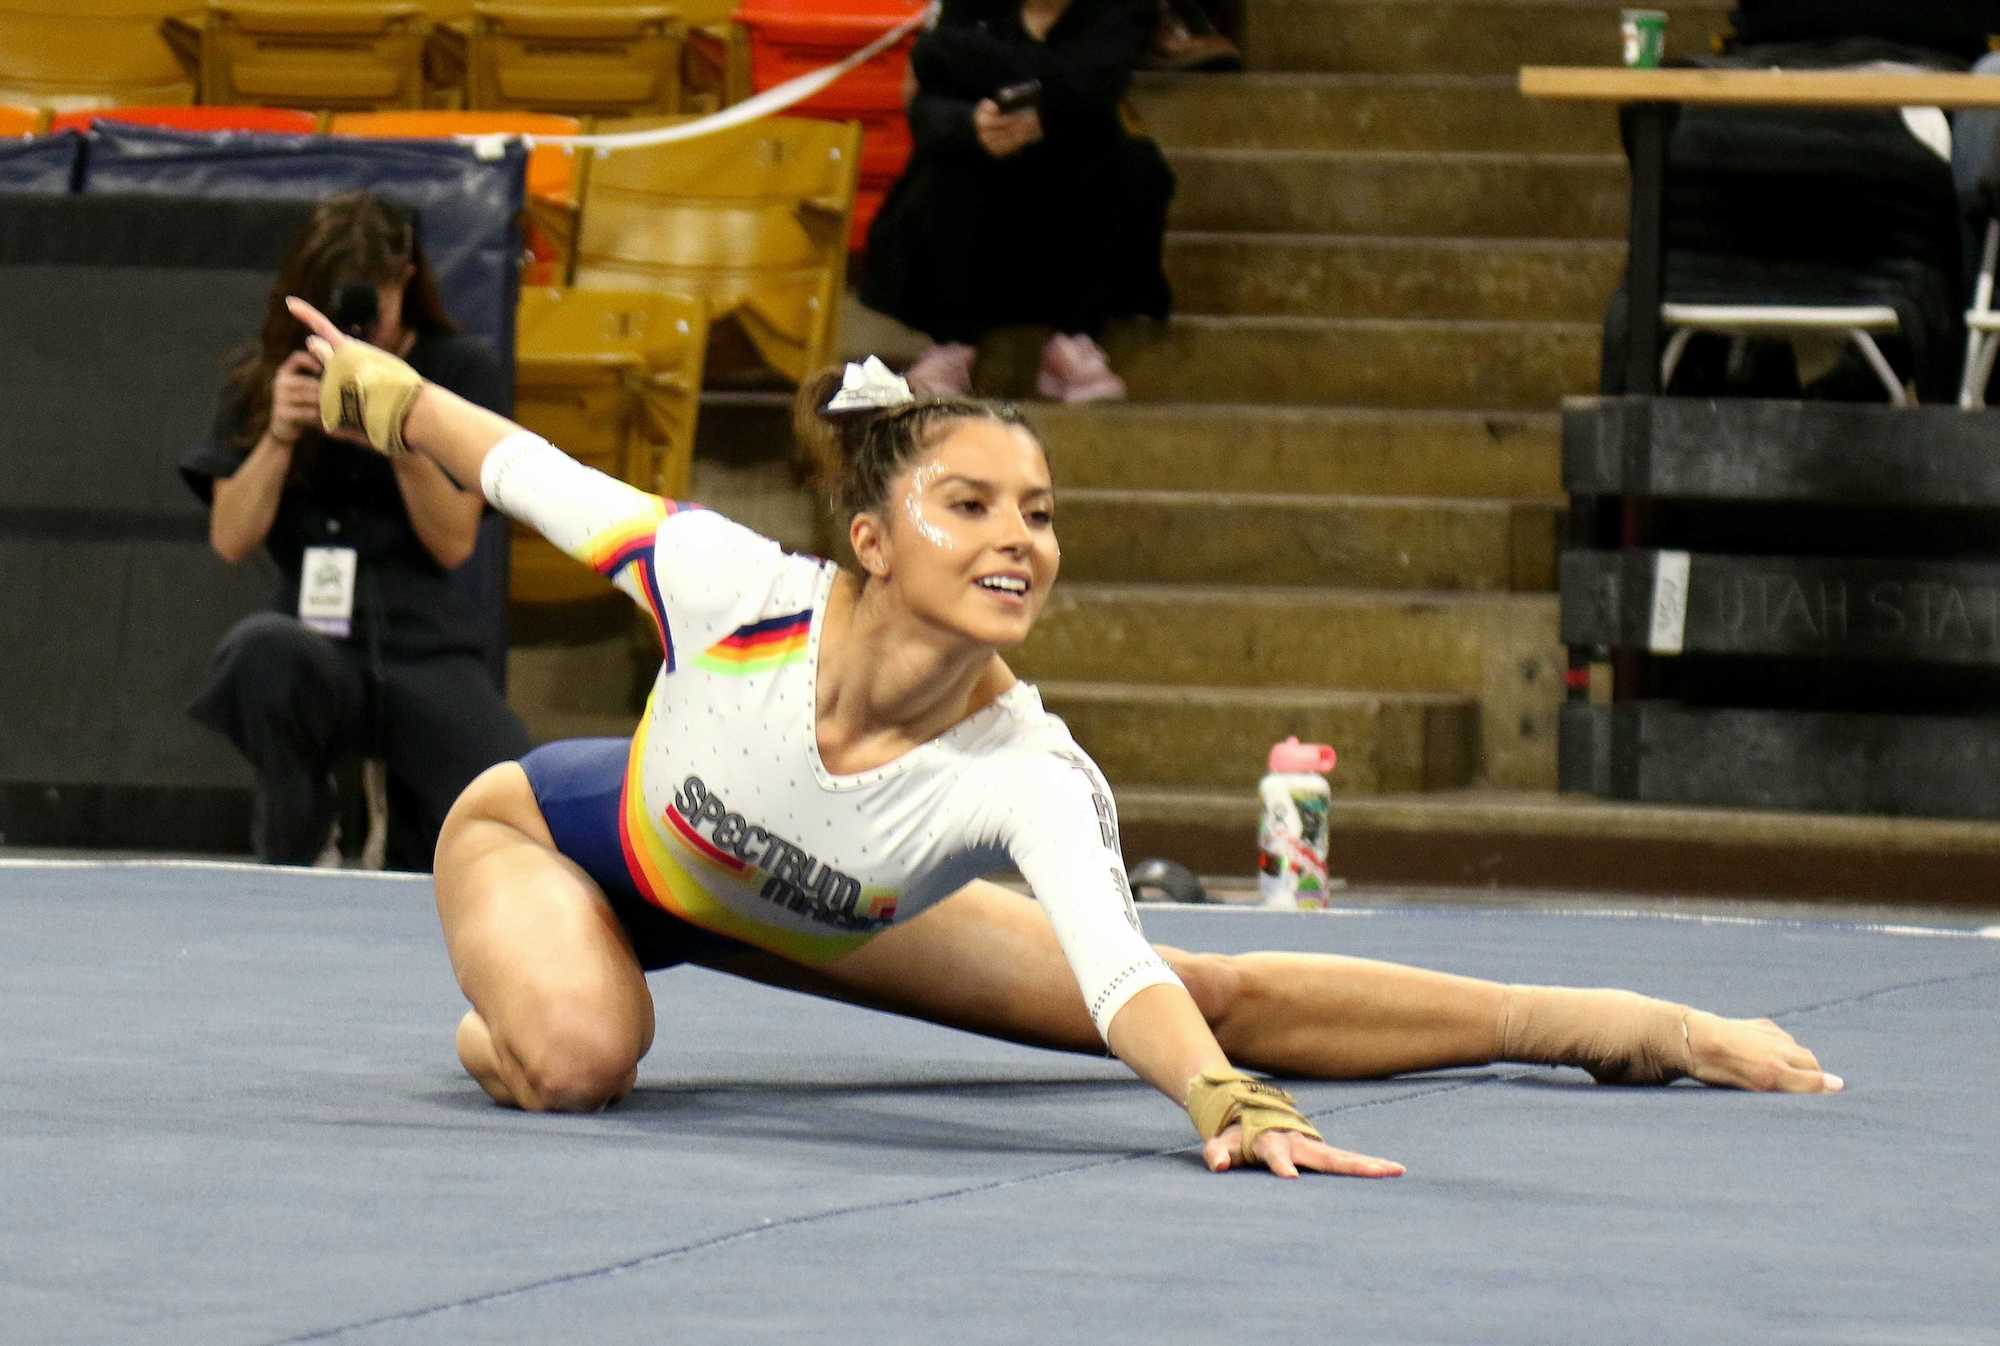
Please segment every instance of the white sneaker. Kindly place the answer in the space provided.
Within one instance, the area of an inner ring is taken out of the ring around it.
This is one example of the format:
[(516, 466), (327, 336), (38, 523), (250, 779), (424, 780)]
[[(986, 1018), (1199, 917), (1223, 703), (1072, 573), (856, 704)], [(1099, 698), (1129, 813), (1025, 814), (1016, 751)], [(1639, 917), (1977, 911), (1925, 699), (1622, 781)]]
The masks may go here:
[(1125, 382), (1110, 369), (1106, 355), (1092, 339), (1083, 335), (1058, 334), (1050, 336), (1043, 350), (1041, 366), (1037, 379), (1037, 391), (1043, 398), (1069, 403), (1125, 399), (1128, 394)]

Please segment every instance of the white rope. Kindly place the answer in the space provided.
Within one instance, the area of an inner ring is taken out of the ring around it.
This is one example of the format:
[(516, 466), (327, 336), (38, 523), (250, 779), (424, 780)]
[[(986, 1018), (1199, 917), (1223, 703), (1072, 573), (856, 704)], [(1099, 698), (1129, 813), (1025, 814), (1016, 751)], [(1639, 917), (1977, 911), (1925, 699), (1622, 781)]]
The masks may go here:
[(836, 63), (796, 77), (710, 115), (677, 125), (621, 133), (568, 136), (512, 133), (455, 135), (454, 139), (475, 144), (492, 144), (498, 141), (519, 140), (530, 149), (543, 145), (592, 150), (601, 155), (618, 150), (675, 142), (716, 133), (771, 115), (814, 95), (883, 52), (929, 22), (938, 4), (935, 0), (923, 10)]

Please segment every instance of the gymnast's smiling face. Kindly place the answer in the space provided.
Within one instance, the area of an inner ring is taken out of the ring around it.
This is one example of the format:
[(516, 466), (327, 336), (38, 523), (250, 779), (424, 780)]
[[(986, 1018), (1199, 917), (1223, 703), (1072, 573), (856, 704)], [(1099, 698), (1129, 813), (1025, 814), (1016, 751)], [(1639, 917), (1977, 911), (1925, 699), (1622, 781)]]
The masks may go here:
[(918, 620), (977, 644), (998, 648), (1019, 644), (1029, 634), (1059, 571), (1060, 553), (1055, 531), (1053, 487), (1044, 451), (1030, 430), (995, 419), (971, 417), (951, 422), (931, 448), (920, 454), (891, 481), (880, 509), (856, 520), (855, 552), (872, 578), (883, 581)]

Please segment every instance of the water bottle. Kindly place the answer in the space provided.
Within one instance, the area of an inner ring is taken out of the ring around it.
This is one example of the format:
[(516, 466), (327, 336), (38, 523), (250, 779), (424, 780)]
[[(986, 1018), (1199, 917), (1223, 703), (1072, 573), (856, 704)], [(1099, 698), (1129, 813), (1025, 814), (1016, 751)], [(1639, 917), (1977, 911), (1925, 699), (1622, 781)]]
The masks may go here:
[(1325, 775), (1335, 767), (1336, 750), (1324, 744), (1301, 744), (1294, 735), (1272, 747), (1259, 789), (1262, 808), (1259, 829), (1259, 890), (1261, 907), (1279, 909), (1324, 909), (1328, 904), (1328, 817), (1332, 793)]

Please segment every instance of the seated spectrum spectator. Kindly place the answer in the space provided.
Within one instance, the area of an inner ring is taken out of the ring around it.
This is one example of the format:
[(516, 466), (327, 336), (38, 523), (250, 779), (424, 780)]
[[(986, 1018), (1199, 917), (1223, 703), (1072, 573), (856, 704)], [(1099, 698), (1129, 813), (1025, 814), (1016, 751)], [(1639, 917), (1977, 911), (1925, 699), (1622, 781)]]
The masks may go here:
[(189, 709), (196, 719), (227, 736), (250, 761), (257, 779), (255, 850), (267, 862), (312, 864), (327, 851), (338, 802), (331, 773), (354, 758), (380, 758), (386, 765), (388, 867), (427, 871), (444, 814), (463, 787), (486, 766), (524, 754), (530, 739), (497, 688), (484, 653), (499, 612), (481, 612), (449, 579), (474, 551), (485, 502), (476, 485), (464, 491), (427, 459), (389, 460), (320, 429), (318, 361), (305, 350), (305, 330), (283, 306), (286, 295), (310, 296), (352, 331), (402, 356), (432, 379), (481, 405), (504, 410), (505, 371), (490, 344), (453, 331), (409, 213), (384, 199), (357, 191), (321, 203), (269, 294), (258, 341), (231, 358), (212, 434), (182, 458), (184, 479), (209, 505), (212, 548), (232, 564), (264, 546), (283, 577), (271, 610), (244, 619), (218, 644), (207, 683)]
[(906, 171), (891, 190), (871, 230), (860, 296), (863, 302), (928, 335), (934, 343), (909, 370), (910, 379), (941, 395), (968, 391), (976, 343), (985, 332), (1006, 324), (1053, 327), (1044, 350), (1036, 390), (1050, 400), (1081, 401), (1123, 397), (1125, 388), (1094, 339), (1110, 319), (1130, 315), (1164, 317), (1171, 299), (1161, 260), (1173, 175), (1155, 144), (1125, 131), (1119, 103), (1158, 20), (1158, 0), (946, 0), (936, 23), (913, 47), (907, 105), (915, 147)]

